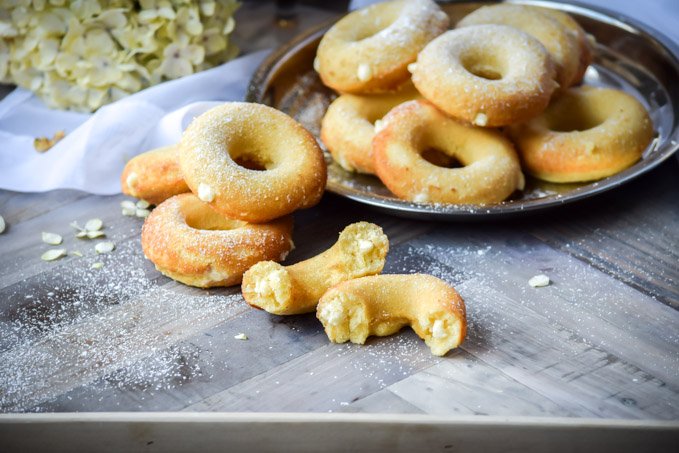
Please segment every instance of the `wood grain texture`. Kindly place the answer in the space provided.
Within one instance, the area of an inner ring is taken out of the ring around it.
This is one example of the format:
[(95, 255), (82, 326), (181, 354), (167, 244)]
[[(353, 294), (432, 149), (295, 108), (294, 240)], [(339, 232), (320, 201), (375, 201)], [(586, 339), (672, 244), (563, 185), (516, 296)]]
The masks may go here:
[[(583, 228), (588, 242), (594, 236), (581, 216), (571, 222), (537, 218), (492, 224), (449, 224), (399, 219), (360, 207), (336, 196), (327, 196), (319, 206), (296, 214), (295, 249), (289, 261), (306, 259), (331, 245), (345, 224), (364, 219), (380, 224), (392, 241), (385, 273), (427, 272), (453, 283), (468, 303), (469, 335), (462, 348), (441, 359), (431, 355), (422, 341), (409, 329), (389, 338), (371, 338), (365, 346), (329, 344), (315, 316), (278, 317), (249, 308), (236, 288), (205, 291), (180, 285), (158, 274), (141, 253), (139, 242), (140, 220), (119, 215), (120, 197), (74, 197), (67, 191), (64, 204), (52, 212), (20, 218), (0, 243), (2, 255), (11, 257), (0, 268), (0, 361), (15, 364), (0, 371), (2, 411), (61, 411), (178, 410), (197, 411), (385, 412), (454, 415), (560, 416), (679, 420), (679, 361), (678, 316), (673, 299), (661, 300), (591, 263), (559, 242), (558, 228)], [(101, 217), (118, 248), (108, 256), (70, 257), (50, 264), (38, 260), (45, 246), (38, 234), (47, 227), (65, 235), (67, 248), (94, 244), (67, 237), (70, 220)], [(670, 229), (666, 235), (643, 235), (644, 248), (670, 257), (676, 251), (665, 246), (677, 233)], [(627, 205), (608, 215), (618, 218), (614, 231), (623, 231), (639, 214)], [(526, 280), (538, 273), (547, 273), (554, 282), (547, 288), (530, 288)], [(677, 215), (668, 202), (668, 210), (658, 211), (660, 225)], [(102, 273), (89, 268), (95, 261), (106, 261)], [(583, 207), (594, 225), (603, 221)], [(246, 342), (233, 339), (241, 331), (250, 337)], [(675, 194), (671, 191), (660, 194), (660, 204)], [(648, 209), (640, 202), (635, 210)]]

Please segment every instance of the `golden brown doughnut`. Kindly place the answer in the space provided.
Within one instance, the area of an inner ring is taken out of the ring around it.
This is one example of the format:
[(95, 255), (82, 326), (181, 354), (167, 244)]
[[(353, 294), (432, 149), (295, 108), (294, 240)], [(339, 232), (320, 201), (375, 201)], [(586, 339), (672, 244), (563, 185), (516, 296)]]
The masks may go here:
[(486, 127), (504, 126), (526, 120), (540, 113), (548, 104), (551, 96), (557, 85), (554, 81), (554, 66), (546, 50), (536, 39), (517, 29), (502, 25), (480, 25), (449, 31), (435, 39), (422, 50), (413, 69), (412, 80), (422, 96), (451, 116), (476, 125)]
[(549, 8), (536, 7), (542, 12), (548, 15), (560, 23), (574, 38), (578, 44), (579, 50), (579, 66), (572, 81), (571, 86), (579, 84), (582, 80), (586, 71), (593, 59), (593, 46), (594, 38), (590, 35), (588, 35), (575, 19), (565, 12)]
[(556, 19), (554, 14), (546, 14), (544, 8), (502, 3), (489, 6), (481, 7), (465, 17), (458, 23), (457, 27), (476, 26), (486, 24), (495, 24), (511, 26), (527, 33), (537, 39), (548, 51), (556, 65), (556, 80), (563, 90), (576, 82), (581, 63), (580, 46), (576, 36), (572, 34), (561, 24), (561, 20)]
[(409, 79), (407, 66), (415, 60), (418, 53), (429, 41), (447, 29), (449, 22), (448, 16), (431, 0), (402, 0), (375, 4), (349, 14), (336, 23), (324, 36), (319, 45), (314, 65), (325, 85), (344, 93), (375, 93), (392, 91)]
[(293, 246), (292, 239), (292, 217), (288, 216), (265, 224), (249, 224), (243, 221), (227, 218), (212, 209), (193, 194), (181, 194), (164, 201), (153, 210), (143, 225), (141, 243), (145, 255), (164, 275), (188, 285), (200, 287), (229, 286), (240, 283), (243, 272), (256, 263), (263, 260), (283, 261)]
[(189, 192), (189, 188), (183, 178), (179, 166), (178, 148), (175, 144), (145, 152), (134, 157), (127, 163), (121, 175), (121, 184), (123, 193), (146, 201), (152, 204), (156, 205), (173, 196), (179, 194)]
[(569, 89), (554, 101), (542, 115), (524, 124), (511, 127), (510, 133), (517, 146), (526, 171), (541, 179), (553, 182), (575, 182), (596, 180), (620, 172), (640, 159), (644, 150), (653, 138), (653, 124), (645, 108), (633, 96), (618, 90), (582, 86)]
[[(415, 202), (488, 204), (502, 201), (516, 190), (523, 188), (524, 180), (516, 154), (511, 143), (498, 131), (466, 125), (446, 116), (427, 101), (408, 101), (393, 109), (382, 121), (383, 129), (377, 133), (373, 141), (374, 162), (377, 175), (390, 190), (400, 198)], [(464, 166), (460, 168), (444, 168), (430, 163), (421, 154), (430, 149), (438, 150), (459, 161)]]
[(214, 209), (229, 217), (251, 222), (265, 222), (290, 213), (298, 209), (311, 207), (319, 202), (324, 190), (326, 181), (326, 167), (322, 152), (313, 136), (298, 123), (286, 114), (265, 105), (240, 102), (229, 102), (205, 112), (194, 120), (185, 131), (180, 142), (180, 167), (185, 180), (192, 192)]
[(406, 325), (410, 325), (420, 338), (424, 339), (434, 355), (442, 356), (462, 343), (466, 334), (466, 315), (464, 301), (454, 289), (443, 281), (430, 275), (420, 274), (409, 275), (381, 275), (365, 277), (340, 283), (329, 289), (321, 298), (317, 308), (317, 316), (323, 325), (330, 341), (341, 343), (349, 341), (363, 345), (369, 335), (384, 336), (394, 334)]
[(346, 280), (381, 272), (389, 246), (388, 239), (379, 226), (364, 221), (348, 225), (340, 234), (338, 241), (330, 248), (321, 254), (304, 261), (285, 267), (270, 260), (258, 263), (248, 270), (243, 277), (242, 291), (246, 302), (253, 306), (274, 314), (284, 315), (305, 313), (314, 311), (320, 297), (330, 286)]
[(409, 85), (399, 92), (379, 95), (357, 95), (345, 94), (340, 96), (331, 103), (322, 121), (321, 128), (321, 139), (330, 152), (334, 160), (343, 168), (348, 171), (355, 171), (361, 173), (374, 174), (374, 168), (371, 147), (371, 143), (380, 119), (394, 107), (406, 101), (421, 97), (412, 84)]

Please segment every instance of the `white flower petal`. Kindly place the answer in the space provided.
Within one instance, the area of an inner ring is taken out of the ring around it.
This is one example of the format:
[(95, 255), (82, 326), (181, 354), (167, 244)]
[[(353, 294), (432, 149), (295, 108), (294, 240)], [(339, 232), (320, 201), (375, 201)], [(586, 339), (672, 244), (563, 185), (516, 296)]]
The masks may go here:
[(85, 230), (92, 231), (96, 231), (101, 230), (103, 226), (103, 222), (101, 219), (97, 218), (93, 218), (93, 219), (88, 220), (85, 225)]
[(42, 232), (42, 241), (50, 245), (58, 245), (62, 243), (63, 239), (61, 235), (54, 233), (46, 232)]
[(113, 242), (107, 241), (105, 242), (100, 242), (95, 245), (95, 249), (96, 253), (101, 254), (109, 253), (115, 249), (115, 245)]
[(60, 258), (66, 255), (67, 252), (66, 249), (52, 249), (42, 254), (41, 259), (44, 261), (52, 261)]

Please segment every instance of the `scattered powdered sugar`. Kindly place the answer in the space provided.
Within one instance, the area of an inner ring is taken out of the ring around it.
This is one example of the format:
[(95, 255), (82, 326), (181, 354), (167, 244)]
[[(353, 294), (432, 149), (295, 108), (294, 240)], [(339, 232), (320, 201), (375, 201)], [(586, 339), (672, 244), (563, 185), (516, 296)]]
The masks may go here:
[(91, 249), (66, 265), (53, 264), (53, 269), (17, 284), (13, 292), (5, 291), (6, 303), (11, 309), (0, 321), (0, 362), (13, 364), (0, 368), (0, 411), (40, 410), (40, 405), (77, 388), (87, 388), (89, 383), (101, 379), (116, 386), (160, 388), (176, 383), (176, 374), (193, 375), (201, 370), (177, 369), (176, 357), (182, 348), (181, 340), (222, 322), (239, 308), (242, 301), (239, 294), (216, 295), (161, 279), (150, 263), (144, 259), (139, 240), (139, 224), (133, 227), (133, 240), (123, 240), (124, 232), (111, 232), (117, 238), (117, 248), (99, 256)]

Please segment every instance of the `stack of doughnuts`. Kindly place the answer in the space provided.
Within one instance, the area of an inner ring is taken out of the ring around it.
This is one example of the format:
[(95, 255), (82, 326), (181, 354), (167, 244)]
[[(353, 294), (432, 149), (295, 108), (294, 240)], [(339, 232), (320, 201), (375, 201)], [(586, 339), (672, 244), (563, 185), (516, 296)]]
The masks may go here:
[(416, 203), (489, 204), (501, 202), (525, 187), (523, 172), (550, 182), (586, 182), (610, 176), (636, 163), (653, 137), (653, 125), (644, 107), (635, 98), (619, 90), (579, 86), (593, 57), (593, 41), (570, 15), (550, 8), (504, 4), (481, 7), (459, 21), (449, 32), (447, 15), (431, 0), (383, 2), (349, 14), (334, 25), (320, 41), (314, 65), (323, 83), (339, 92), (321, 122), (321, 139), (333, 158), (344, 170), (376, 175), (397, 197)]
[(282, 112), (260, 104), (230, 102), (211, 109), (193, 120), (177, 145), (146, 152), (129, 161), (121, 176), (122, 192), (141, 198), (158, 205), (147, 218), (142, 229), (142, 246), (145, 256), (165, 275), (188, 285), (200, 287), (227, 286), (239, 284), (245, 271), (258, 262), (266, 260), (283, 261), (293, 246), (291, 213), (298, 209), (310, 207), (319, 202), (325, 188), (326, 168), (322, 153), (315, 140), (301, 125)]

